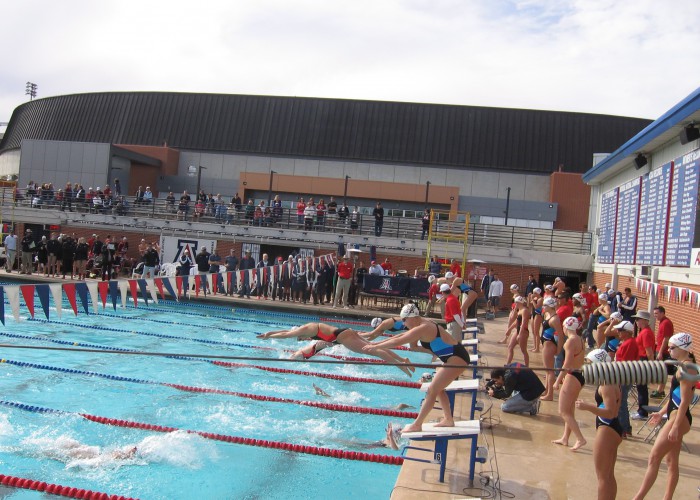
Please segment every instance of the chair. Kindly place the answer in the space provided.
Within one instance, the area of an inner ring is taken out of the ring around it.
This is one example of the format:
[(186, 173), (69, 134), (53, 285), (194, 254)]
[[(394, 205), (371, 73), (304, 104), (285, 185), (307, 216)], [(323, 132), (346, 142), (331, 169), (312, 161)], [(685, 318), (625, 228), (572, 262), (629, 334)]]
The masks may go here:
[(137, 278), (141, 278), (143, 274), (144, 262), (140, 262), (133, 268), (131, 276), (132, 279)]
[(160, 266), (158, 276), (165, 277), (172, 277), (177, 275), (177, 271), (178, 265), (175, 263), (165, 263)]

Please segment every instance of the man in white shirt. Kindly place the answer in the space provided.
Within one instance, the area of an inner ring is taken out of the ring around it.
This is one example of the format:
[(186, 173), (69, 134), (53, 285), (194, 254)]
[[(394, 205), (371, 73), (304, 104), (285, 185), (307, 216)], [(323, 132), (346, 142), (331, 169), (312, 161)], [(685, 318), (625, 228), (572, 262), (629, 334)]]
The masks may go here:
[(4, 243), (6, 254), (6, 259), (5, 268), (8, 273), (11, 272), (13, 267), (16, 262), (17, 252), (17, 236), (15, 235), (14, 230), (10, 230), (10, 233), (5, 237)]
[(487, 306), (495, 318), (495, 314), (499, 305), (500, 299), (503, 293), (503, 283), (499, 280), (498, 275), (494, 274), (493, 279), (489, 287), (488, 297), (488, 301)]
[(385, 274), (383, 268), (375, 261), (371, 261), (371, 265), (369, 269), (369, 274), (372, 275), (377, 275), (381, 276)]
[(153, 194), (151, 190), (150, 186), (147, 186), (145, 191), (143, 194), (143, 203), (151, 203), (153, 199)]

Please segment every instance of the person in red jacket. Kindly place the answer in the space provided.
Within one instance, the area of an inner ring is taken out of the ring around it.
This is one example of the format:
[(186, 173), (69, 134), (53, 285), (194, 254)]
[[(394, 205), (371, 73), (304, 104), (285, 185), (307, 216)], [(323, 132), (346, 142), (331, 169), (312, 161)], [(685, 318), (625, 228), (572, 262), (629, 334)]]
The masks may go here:
[[(635, 340), (632, 336), (634, 332), (634, 326), (631, 322), (623, 320), (613, 327), (618, 334), (620, 343), (615, 354), (615, 362), (630, 361), (637, 361), (639, 358), (639, 351)], [(621, 385), (621, 403), (618, 415), (618, 419), (621, 425), (623, 432), (623, 439), (632, 434), (627, 398), (631, 385)]]
[(342, 294), (344, 309), (349, 309), (348, 301), (350, 286), (352, 281), (353, 271), (353, 264), (344, 256), (340, 256), (337, 268), (338, 278), (336, 286), (335, 295), (332, 308), (336, 308)]
[(461, 306), (459, 300), (460, 291), (458, 287), (443, 283), (440, 288), (440, 291), (446, 299), (445, 302), (445, 318), (447, 332), (454, 338), (457, 343), (461, 343), (463, 339), (462, 331), (465, 325), (462, 315)]
[(455, 277), (462, 277), (462, 266), (454, 259), (452, 259), (451, 262), (450, 268), (450, 272), (452, 272)]

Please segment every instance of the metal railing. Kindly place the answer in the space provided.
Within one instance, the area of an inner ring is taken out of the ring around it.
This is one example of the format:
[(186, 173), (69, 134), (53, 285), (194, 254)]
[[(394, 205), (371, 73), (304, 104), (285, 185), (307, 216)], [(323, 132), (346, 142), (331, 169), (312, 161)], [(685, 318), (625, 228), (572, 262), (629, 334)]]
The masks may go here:
[[(180, 210), (178, 201), (170, 202), (162, 198), (156, 198), (149, 202), (141, 202), (132, 196), (121, 197), (126, 203), (120, 205), (118, 200), (113, 199), (101, 204), (74, 199), (62, 201), (54, 198), (32, 199), (23, 195), (19, 189), (15, 194), (11, 188), (2, 188), (3, 222), (10, 222), (8, 208), (15, 206), (31, 207), (37, 210), (61, 210), (65, 211), (99, 213), (122, 216), (147, 217), (156, 219), (214, 223), (225, 225), (244, 225), (285, 229), (387, 237), (403, 240), (422, 239), (422, 219), (385, 216), (381, 231), (377, 231), (373, 215), (358, 214), (355, 222), (349, 218), (332, 217), (315, 218), (310, 223), (297, 215), (296, 210), (287, 208), (278, 209), (276, 213), (256, 217), (254, 213), (246, 212), (246, 204), (238, 208), (231, 204), (208, 204), (199, 214), (195, 209), (194, 202), (190, 203), (186, 211)], [(471, 223), (468, 232), (468, 245), (521, 249), (586, 255), (592, 252), (592, 235), (588, 232), (583, 232)], [(464, 233), (464, 222), (449, 221), (449, 230)], [(433, 224), (445, 224), (445, 221), (437, 220)], [(440, 241), (439, 237), (434, 236), (432, 241)]]

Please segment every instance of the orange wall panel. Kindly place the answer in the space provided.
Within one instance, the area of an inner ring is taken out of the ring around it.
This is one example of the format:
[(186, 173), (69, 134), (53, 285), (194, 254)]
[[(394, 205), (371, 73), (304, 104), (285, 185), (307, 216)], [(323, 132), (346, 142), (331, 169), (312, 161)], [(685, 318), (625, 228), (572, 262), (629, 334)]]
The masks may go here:
[(588, 215), (590, 203), (590, 187), (583, 182), (581, 174), (564, 172), (553, 172), (550, 177), (550, 201), (558, 204), (557, 219), (554, 224), (554, 229), (581, 231), (588, 231)]

